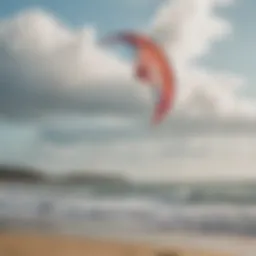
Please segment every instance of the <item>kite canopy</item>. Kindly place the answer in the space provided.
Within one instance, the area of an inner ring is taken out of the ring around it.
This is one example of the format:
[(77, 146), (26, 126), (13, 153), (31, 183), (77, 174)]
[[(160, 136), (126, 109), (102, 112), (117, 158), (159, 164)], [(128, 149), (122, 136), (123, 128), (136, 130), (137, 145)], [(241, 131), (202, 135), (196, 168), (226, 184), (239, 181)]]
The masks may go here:
[(135, 76), (139, 79), (150, 84), (150, 85), (155, 86), (158, 91), (159, 97), (155, 107), (152, 123), (157, 124), (162, 121), (173, 105), (174, 101), (175, 91), (175, 83), (174, 72), (171, 66), (165, 53), (161, 47), (150, 38), (144, 35), (139, 34), (132, 32), (121, 32), (105, 38), (101, 41), (104, 44), (125, 43), (137, 50), (137, 61), (135, 69)]

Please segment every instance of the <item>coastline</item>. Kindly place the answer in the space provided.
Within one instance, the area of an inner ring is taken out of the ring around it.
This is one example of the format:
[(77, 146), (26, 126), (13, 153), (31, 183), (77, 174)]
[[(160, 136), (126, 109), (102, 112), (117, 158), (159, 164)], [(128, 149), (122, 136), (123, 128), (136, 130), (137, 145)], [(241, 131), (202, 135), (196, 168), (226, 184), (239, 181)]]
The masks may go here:
[(78, 256), (82, 255), (105, 256), (158, 256), (156, 255), (177, 256), (249, 256), (256, 255), (256, 239), (254, 238), (205, 235), (184, 233), (171, 233), (164, 235), (135, 235), (127, 236), (109, 235), (87, 236), (67, 234), (43, 234), (40, 232), (16, 232), (4, 232), (0, 234), (0, 255), (9, 256), (52, 256)]
[(26, 256), (73, 256), (91, 255), (96, 256), (149, 256), (161, 255), (172, 256), (231, 256), (234, 254), (223, 253), (215, 251), (208, 251), (204, 249), (185, 248), (184, 246), (164, 245), (156, 243), (152, 243), (145, 241), (134, 241), (122, 240), (110, 238), (111, 239), (103, 238), (93, 238), (69, 235), (48, 235), (35, 233), (25, 234), (6, 233), (0, 235), (0, 255), (11, 256), (21, 255)]

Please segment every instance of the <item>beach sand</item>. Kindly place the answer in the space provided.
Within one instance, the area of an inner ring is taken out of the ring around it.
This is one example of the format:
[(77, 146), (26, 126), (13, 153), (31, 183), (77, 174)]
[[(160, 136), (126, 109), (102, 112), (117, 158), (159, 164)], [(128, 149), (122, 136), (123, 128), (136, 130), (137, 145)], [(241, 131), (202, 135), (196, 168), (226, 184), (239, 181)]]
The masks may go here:
[(51, 235), (16, 233), (4, 233), (0, 235), (0, 256), (88, 256), (163, 256), (231, 256), (236, 254), (222, 253), (217, 251), (211, 251), (200, 249), (190, 249), (184, 246), (159, 245), (150, 242), (120, 241), (109, 240), (105, 238), (98, 239), (94, 239), (68, 235)]

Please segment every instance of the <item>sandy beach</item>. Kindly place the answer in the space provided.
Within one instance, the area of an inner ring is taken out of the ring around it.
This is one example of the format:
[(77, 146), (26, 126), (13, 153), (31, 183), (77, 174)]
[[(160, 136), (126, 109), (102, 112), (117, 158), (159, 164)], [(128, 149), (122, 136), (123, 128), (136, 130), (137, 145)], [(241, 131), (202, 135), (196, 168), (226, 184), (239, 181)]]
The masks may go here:
[(199, 249), (193, 249), (189, 247), (178, 245), (166, 245), (148, 242), (135, 242), (121, 241), (110, 239), (95, 239), (66, 235), (52, 235), (12, 233), (0, 234), (0, 255), (4, 256), (70, 256), (117, 256), (160, 256), (227, 256), (238, 255), (236, 254), (232, 254), (215, 250)]

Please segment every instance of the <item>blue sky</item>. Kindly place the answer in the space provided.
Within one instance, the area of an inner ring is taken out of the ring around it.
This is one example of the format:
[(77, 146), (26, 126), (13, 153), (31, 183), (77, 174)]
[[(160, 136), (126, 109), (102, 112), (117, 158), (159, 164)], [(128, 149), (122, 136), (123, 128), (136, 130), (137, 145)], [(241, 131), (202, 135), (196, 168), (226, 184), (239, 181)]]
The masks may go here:
[(2, 17), (12, 15), (21, 10), (32, 7), (42, 7), (54, 13), (62, 20), (69, 25), (77, 27), (87, 24), (95, 25), (99, 31), (103, 33), (117, 29), (128, 28), (132, 28), (144, 26), (151, 17), (154, 12), (155, 8), (159, 5), (158, 1), (150, 0), (144, 0), (139, 3), (136, 1), (124, 1), (112, 0), (102, 1), (98, 0), (92, 1), (87, 1), (77, 0), (73, 1), (49, 0), (41, 0), (37, 1), (29, 0), (25, 0), (21, 1), (4, 1), (4, 4), (1, 4), (1, 8), (0, 12)]
[(217, 68), (222, 69), (230, 70), (243, 76), (248, 80), (248, 86), (244, 89), (244, 93), (256, 97), (256, 74), (255, 70), (256, 58), (256, 51), (254, 50), (256, 39), (256, 34), (254, 31), (253, 27), (256, 21), (256, 18), (254, 14), (256, 9), (256, 2), (252, 0), (247, 0), (245, 1), (236, 1), (235, 5), (229, 8), (220, 11), (221, 15), (225, 17), (232, 22), (233, 26), (234, 33), (229, 39), (224, 42), (215, 45), (213, 50), (206, 62), (208, 64)]
[[(123, 1), (117, 0), (71, 1), (55, 0), (23, 1), (3, 0), (1, 4), (0, 19), (9, 19), (10, 23), (0, 22), (0, 55), (3, 62), (0, 66), (0, 116), (5, 117), (0, 119), (0, 162), (32, 165), (51, 170), (73, 169), (122, 170), (126, 173), (141, 176), (177, 177), (168, 170), (179, 169), (179, 175), (200, 177), (205, 175), (205, 169), (210, 168), (209, 174), (216, 174), (213, 163), (219, 166), (219, 175), (223, 174), (222, 168), (235, 172), (238, 177), (240, 173), (239, 167), (235, 171), (232, 163), (222, 160), (221, 149), (230, 144), (229, 152), (240, 145), (235, 138), (232, 142), (221, 133), (230, 117), (236, 115), (238, 123), (246, 126), (244, 115), (256, 117), (255, 104), (248, 101), (248, 97), (256, 99), (256, 75), (254, 70), (256, 53), (254, 49), (256, 38), (254, 31), (256, 2), (252, 0), (238, 1), (226, 8), (213, 9), (209, 3), (218, 0), (204, 0), (209, 4), (200, 9), (201, 0), (190, 0), (194, 9), (187, 23), (185, 0), (173, 0), (174, 5), (162, 6), (169, 1), (149, 0), (135, 0)], [(123, 29), (150, 30), (154, 23), (159, 28), (163, 28), (175, 38), (165, 42), (167, 53), (171, 56), (179, 74), (179, 86), (181, 90), (174, 118), (170, 115), (165, 123), (154, 132), (147, 128), (147, 119), (150, 115), (151, 102), (148, 97), (147, 88), (138, 86), (131, 75), (131, 65), (97, 45), (97, 38), (109, 32)], [(225, 31), (219, 17), (232, 25), (233, 33), (226, 38), (215, 43), (216, 23), (219, 27), (219, 33), (225, 37)], [(199, 109), (204, 114), (200, 123), (190, 123), (186, 116)], [(236, 97), (232, 88), (238, 81), (237, 77), (245, 80), (245, 84)], [(252, 174), (254, 164), (253, 159), (245, 159), (248, 164), (248, 175)], [(218, 146), (204, 139), (211, 139), (214, 132)], [(96, 39), (88, 28), (92, 26), (98, 35)], [(256, 143), (251, 139), (251, 149), (256, 149)], [(249, 136), (246, 129), (238, 136)], [(209, 46), (209, 50), (204, 54), (204, 46)], [(191, 172), (189, 166), (194, 166), (195, 173)], [(32, 8), (38, 8), (45, 11), (39, 12)], [(61, 25), (56, 24), (55, 19), (60, 20)], [(168, 22), (161, 24), (159, 18)], [(22, 13), (21, 18), (16, 17), (18, 13)], [(241, 98), (242, 94), (247, 97), (245, 100)], [(163, 170), (156, 174), (155, 169)], [(218, 132), (213, 131), (216, 124)], [(32, 14), (25, 11), (31, 9)], [(167, 11), (163, 14), (161, 8)]]

